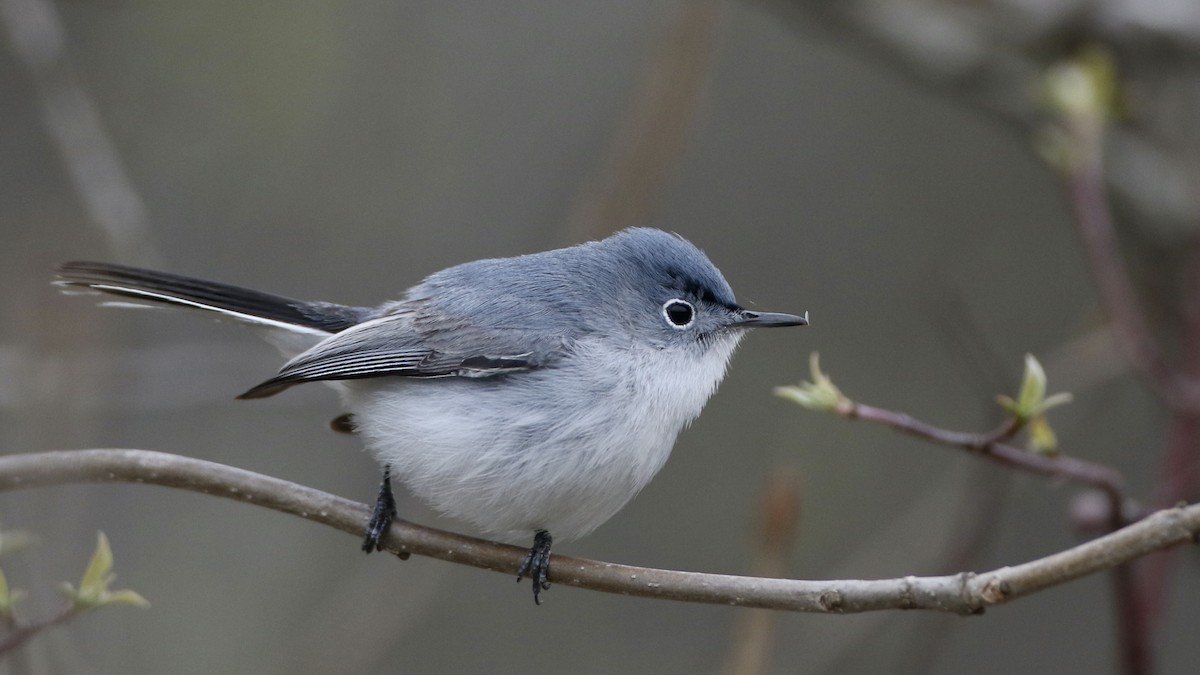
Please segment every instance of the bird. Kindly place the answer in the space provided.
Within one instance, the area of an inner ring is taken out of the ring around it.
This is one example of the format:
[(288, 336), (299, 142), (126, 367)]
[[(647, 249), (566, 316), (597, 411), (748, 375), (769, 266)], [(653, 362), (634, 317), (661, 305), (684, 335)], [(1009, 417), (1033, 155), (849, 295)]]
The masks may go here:
[(357, 433), (380, 464), (383, 476), (361, 546), (366, 551), (382, 550), (382, 541), (397, 513), (391, 482), (394, 475), (411, 493), (435, 509), (505, 543), (534, 541), (517, 572), (517, 581), (530, 577), (536, 604), (550, 587), (551, 544), (584, 536), (613, 516), (661, 470), (680, 432), (696, 418), (725, 375), (730, 357), (749, 328), (807, 325), (809, 316), (753, 311), (739, 305), (729, 284), (707, 255), (680, 235), (650, 228), (629, 228), (597, 241), (537, 253), (463, 263), (432, 274), (394, 300), (372, 307), (298, 300), (232, 285), (111, 263), (80, 261), (59, 265), (55, 284), (121, 297), (111, 303), (168, 306), (214, 313), (258, 328), (289, 360), (274, 374), (240, 394), (239, 399), (261, 399), (307, 382), (325, 382), (338, 390), (344, 411), (332, 424), (335, 430)]

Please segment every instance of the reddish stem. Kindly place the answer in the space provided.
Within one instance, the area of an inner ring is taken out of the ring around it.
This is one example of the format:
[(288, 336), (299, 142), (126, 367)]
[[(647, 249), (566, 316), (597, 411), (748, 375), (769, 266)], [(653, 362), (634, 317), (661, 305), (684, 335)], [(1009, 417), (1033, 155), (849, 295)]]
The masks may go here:
[(64, 609), (49, 619), (38, 623), (16, 627), (14, 631), (0, 639), (0, 658), (6, 655), (21, 646), (31, 638), (40, 633), (79, 615), (79, 611), (72, 605), (68, 604)]
[(1037, 454), (1014, 447), (1005, 443), (1021, 429), (1020, 423), (1012, 419), (991, 432), (981, 434), (957, 432), (942, 429), (917, 420), (908, 415), (855, 402), (847, 402), (837, 408), (837, 412), (845, 417), (873, 422), (937, 444), (964, 449), (1005, 466), (1031, 473), (1059, 478), (1090, 486), (1101, 491), (1110, 503), (1110, 530), (1117, 529), (1125, 523), (1125, 508), (1121, 476), (1114, 470), (1099, 464), (1061, 455), (1051, 456)]
[[(1080, 165), (1066, 175), (1066, 185), (1082, 245), (1095, 284), (1118, 346), (1129, 363), (1150, 382), (1155, 393), (1172, 408), (1181, 405), (1179, 387), (1158, 346), (1140, 309), (1140, 303), (1121, 256), (1112, 216), (1105, 193), (1099, 147), (1085, 149), (1087, 157), (1081, 160)], [(1099, 145), (1098, 138), (1080, 145)]]
[[(1021, 424), (1013, 418), (990, 433), (979, 434), (948, 431), (917, 420), (908, 415), (846, 400), (834, 410), (847, 418), (870, 421), (937, 444), (964, 449), (997, 463), (1017, 470), (1064, 479), (1090, 486), (1102, 492), (1108, 501), (1108, 531), (1116, 531), (1127, 523), (1121, 476), (1113, 469), (1094, 463), (1061, 455), (1047, 456), (1025, 451), (1005, 443), (1020, 430)], [(1131, 565), (1123, 565), (1114, 569), (1114, 577), (1120, 650), (1123, 670), (1128, 675), (1147, 675), (1153, 671), (1153, 657), (1150, 641), (1150, 613), (1145, 596)]]
[[(1193, 497), (1200, 482), (1198, 467), (1200, 455), (1200, 414), (1188, 409), (1176, 410), (1173, 420), (1154, 501), (1154, 505), (1172, 505)], [(1161, 622), (1165, 613), (1178, 556), (1161, 554), (1149, 557), (1138, 565), (1140, 586), (1144, 599), (1143, 604), (1151, 630)], [(1187, 377), (1194, 379), (1200, 374), (1200, 238), (1193, 244), (1193, 252), (1189, 270), (1189, 287), (1183, 311), (1185, 317), (1184, 354)]]

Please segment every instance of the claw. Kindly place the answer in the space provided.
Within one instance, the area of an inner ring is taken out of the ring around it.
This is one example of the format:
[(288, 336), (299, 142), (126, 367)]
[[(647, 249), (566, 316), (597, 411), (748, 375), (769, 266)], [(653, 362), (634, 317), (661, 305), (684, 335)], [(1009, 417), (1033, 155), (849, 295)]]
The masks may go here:
[(393, 519), (397, 514), (395, 501), (390, 484), (390, 466), (385, 466), (383, 477), (374, 509), (366, 528), (362, 545), (362, 550), (368, 553), (382, 550), (382, 539), (389, 529)]
[(548, 531), (538, 529), (535, 533), (534, 543), (529, 552), (523, 560), (518, 570), (517, 581), (521, 582), (526, 575), (531, 578), (535, 604), (541, 605), (540, 592), (550, 588), (549, 573), (552, 538)]

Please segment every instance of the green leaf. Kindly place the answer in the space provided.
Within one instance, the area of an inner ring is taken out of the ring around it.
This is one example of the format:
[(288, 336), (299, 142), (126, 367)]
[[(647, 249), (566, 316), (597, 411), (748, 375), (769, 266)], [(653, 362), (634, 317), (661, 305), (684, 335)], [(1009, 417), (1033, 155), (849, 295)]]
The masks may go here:
[(0, 531), (0, 555), (18, 552), (27, 549), (32, 543), (33, 537), (27, 532), (16, 530), (10, 531)]
[(1073, 398), (1073, 394), (1066, 392), (1060, 392), (1053, 395), (1046, 397), (1041, 403), (1039, 407), (1039, 412), (1043, 413), (1051, 408), (1066, 404), (1072, 402)]
[(1025, 355), (1025, 370), (1020, 391), (1018, 395), (1018, 408), (1023, 411), (1031, 411), (1044, 399), (1046, 387), (1046, 375), (1043, 368), (1038, 360), (1030, 354)]
[(1027, 354), (1025, 358), (1025, 370), (1020, 390), (1016, 400), (1004, 395), (997, 396), (997, 403), (1011, 414), (1020, 424), (1027, 424), (1053, 407), (1070, 402), (1073, 397), (1068, 393), (1058, 393), (1048, 397), (1045, 395), (1047, 382), (1046, 374), (1040, 363), (1034, 356)]
[(1116, 116), (1120, 101), (1120, 83), (1113, 55), (1108, 51), (1096, 45), (1085, 49), (1073, 58), (1057, 63), (1046, 72), (1043, 82), (1044, 101), (1051, 111), (1066, 118), (1102, 120)]
[(105, 534), (101, 531), (98, 535), (98, 543), (81, 580), (78, 594), (83, 597), (91, 597), (98, 598), (107, 592), (108, 586), (111, 582), (111, 571), (113, 564), (113, 556), (109, 542)]
[(96, 549), (91, 558), (77, 590), (67, 582), (62, 587), (65, 594), (70, 598), (77, 609), (85, 610), (111, 604), (124, 604), (148, 607), (149, 603), (140, 595), (131, 590), (110, 591), (109, 587), (116, 576), (112, 574), (113, 554), (108, 540), (104, 533), (100, 531)]
[(14, 616), (15, 607), (25, 596), (24, 590), (16, 589), (10, 589), (5, 576), (0, 570), (0, 616), (3, 616), (11, 620)]
[(117, 591), (110, 592), (107, 596), (105, 604), (114, 605), (118, 604), (131, 605), (143, 608), (149, 608), (149, 602), (143, 596), (132, 590), (125, 589)]
[(1031, 420), (1029, 426), (1029, 449), (1035, 453), (1043, 455), (1052, 456), (1059, 454), (1058, 440), (1045, 415), (1038, 415)]
[(813, 352), (810, 356), (810, 369), (812, 382), (804, 381), (798, 385), (776, 387), (774, 391), (776, 395), (794, 402), (808, 409), (823, 412), (831, 411), (849, 402), (828, 376), (819, 369), (819, 353)]

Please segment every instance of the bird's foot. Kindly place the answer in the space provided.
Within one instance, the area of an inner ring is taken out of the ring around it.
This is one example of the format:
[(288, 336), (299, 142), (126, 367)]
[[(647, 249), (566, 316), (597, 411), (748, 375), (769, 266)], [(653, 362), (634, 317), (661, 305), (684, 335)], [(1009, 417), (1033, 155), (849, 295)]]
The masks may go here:
[(519, 582), (526, 576), (531, 577), (535, 604), (541, 605), (539, 592), (550, 589), (549, 574), (552, 539), (551, 535), (546, 530), (539, 530), (535, 532), (534, 543), (529, 552), (524, 558), (518, 571), (517, 581)]
[(393, 520), (397, 513), (395, 501), (390, 482), (390, 466), (385, 466), (383, 477), (373, 512), (367, 524), (362, 545), (362, 550), (368, 553), (382, 550), (382, 539), (389, 529)]

